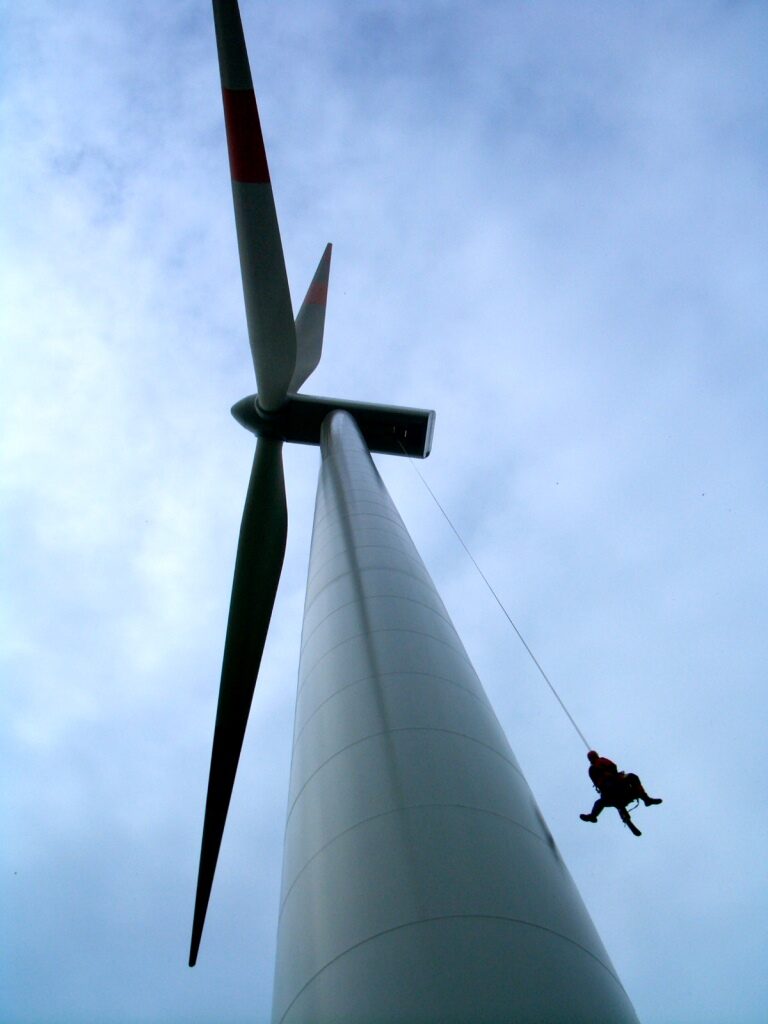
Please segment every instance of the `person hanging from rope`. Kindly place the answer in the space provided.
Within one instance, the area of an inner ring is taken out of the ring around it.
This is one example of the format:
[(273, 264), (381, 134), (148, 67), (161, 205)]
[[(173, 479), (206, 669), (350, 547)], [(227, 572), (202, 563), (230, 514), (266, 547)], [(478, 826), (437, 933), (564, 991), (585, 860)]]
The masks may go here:
[(637, 837), (643, 833), (634, 825), (627, 809), (627, 804), (641, 800), (647, 806), (661, 804), (663, 799), (651, 797), (647, 794), (639, 777), (633, 773), (620, 772), (616, 764), (609, 759), (601, 756), (594, 750), (590, 750), (587, 755), (590, 762), (589, 777), (600, 795), (589, 814), (580, 814), (581, 821), (596, 823), (600, 814), (605, 807), (610, 806), (616, 808), (622, 820)]

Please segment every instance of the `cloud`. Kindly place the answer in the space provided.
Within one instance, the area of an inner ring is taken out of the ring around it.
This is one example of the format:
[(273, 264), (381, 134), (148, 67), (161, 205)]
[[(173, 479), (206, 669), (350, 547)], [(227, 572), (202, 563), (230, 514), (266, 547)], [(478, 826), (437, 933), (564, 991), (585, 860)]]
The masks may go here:
[[(308, 390), (438, 409), (434, 452), (422, 469), (587, 736), (661, 792), (666, 804), (643, 817), (644, 838), (633, 846), (615, 821), (585, 835), (576, 816), (591, 800), (580, 743), (407, 462), (377, 460), (464, 640), (642, 1020), (758, 1020), (765, 995), (754, 951), (765, 946), (761, 857), (765, 637), (765, 267), (764, 10), (761, 4), (513, 5), (296, 3), (243, 5), (294, 300), (300, 299), (326, 241), (335, 241), (324, 359)], [(245, 334), (209, 8), (175, 1), (158, 6), (45, 4), (10, 11), (3, 111), (6, 134), (2, 487), (6, 543), (3, 744), (9, 759), (5, 817), (15, 825), (2, 862), (14, 971), (1, 999), (6, 1018), (21, 1021), (266, 1019), (269, 1013), (294, 687), (317, 458), (311, 449), (286, 451), (290, 517), (288, 554), (230, 816), (199, 968), (184, 967), (231, 570), (253, 444), (228, 416), (229, 405), (254, 387)]]

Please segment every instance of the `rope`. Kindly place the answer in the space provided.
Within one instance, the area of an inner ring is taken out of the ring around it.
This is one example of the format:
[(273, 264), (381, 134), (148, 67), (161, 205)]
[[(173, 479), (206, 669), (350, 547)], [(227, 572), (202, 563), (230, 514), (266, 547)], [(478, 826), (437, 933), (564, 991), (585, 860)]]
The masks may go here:
[(591, 749), (590, 745), (553, 685), (551, 681), (515, 623), (509, 614), (498, 595), (474, 557), (427, 481), (401, 444), (403, 451), (448, 524), (462, 546), (503, 613), (539, 672), (587, 749)]

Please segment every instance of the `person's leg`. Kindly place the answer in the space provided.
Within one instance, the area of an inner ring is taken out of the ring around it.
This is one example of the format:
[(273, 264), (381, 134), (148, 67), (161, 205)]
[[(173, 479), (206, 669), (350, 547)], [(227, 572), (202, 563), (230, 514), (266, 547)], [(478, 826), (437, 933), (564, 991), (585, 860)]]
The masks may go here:
[(622, 821), (630, 830), (635, 835), (639, 837), (642, 833), (633, 822), (629, 813), (626, 809), (626, 807), (620, 806), (617, 809)]
[(596, 823), (600, 814), (606, 805), (605, 804), (602, 798), (598, 798), (593, 805), (592, 811), (588, 814), (581, 814), (580, 816), (581, 820), (588, 821)]
[(633, 773), (628, 773), (625, 778), (628, 784), (630, 784), (634, 798), (642, 800), (646, 806), (656, 805), (662, 803), (662, 799), (650, 797), (645, 790), (641, 781), (637, 775)]

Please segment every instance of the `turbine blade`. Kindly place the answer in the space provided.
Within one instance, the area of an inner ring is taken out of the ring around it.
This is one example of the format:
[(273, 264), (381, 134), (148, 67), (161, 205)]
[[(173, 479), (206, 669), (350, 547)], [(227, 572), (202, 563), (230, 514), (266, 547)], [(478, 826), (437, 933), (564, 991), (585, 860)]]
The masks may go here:
[(289, 389), (290, 393), (296, 393), (316, 368), (321, 358), (332, 247), (330, 242), (326, 247), (296, 319), (296, 363)]
[(249, 339), (257, 379), (260, 406), (267, 411), (275, 410), (283, 403), (293, 374), (296, 357), (296, 338), (291, 301), (271, 182), (237, 0), (213, 0), (213, 6), (240, 262)]
[(246, 498), (239, 538), (224, 652), (205, 812), (189, 964), (195, 964), (244, 735), (283, 562), (287, 532), (287, 512), (282, 460), (282, 442), (258, 439)]

